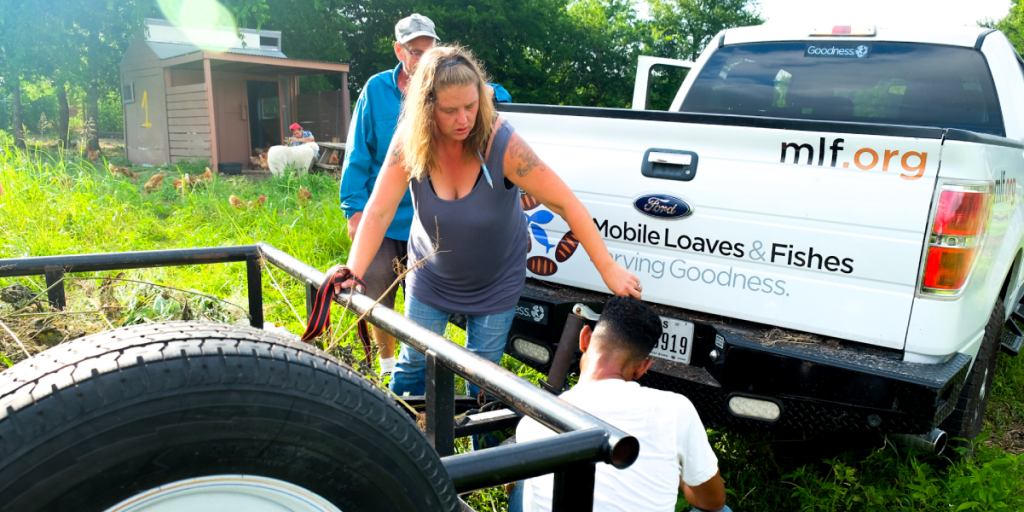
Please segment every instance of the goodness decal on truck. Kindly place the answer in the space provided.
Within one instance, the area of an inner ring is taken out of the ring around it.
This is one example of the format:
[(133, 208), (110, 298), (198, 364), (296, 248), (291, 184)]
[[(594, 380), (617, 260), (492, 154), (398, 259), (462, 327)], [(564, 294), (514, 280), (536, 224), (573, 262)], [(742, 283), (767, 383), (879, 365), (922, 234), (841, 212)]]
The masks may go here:
[(730, 267), (726, 270), (717, 270), (709, 268), (705, 268), (682, 259), (675, 259), (669, 262), (656, 258), (643, 257), (638, 253), (620, 253), (610, 250), (610, 255), (626, 269), (638, 274), (646, 274), (656, 279), (662, 279), (666, 274), (678, 280), (688, 280), (695, 283), (755, 292), (759, 291), (768, 294), (790, 296), (785, 287), (786, 282)]
[[(928, 152), (907, 151), (901, 154), (901, 150), (877, 150), (870, 148), (861, 148), (853, 153), (852, 164), (862, 170), (874, 170), (889, 171), (891, 164), (896, 171), (896, 164), (903, 168), (900, 177), (909, 180), (915, 180), (923, 176), (927, 162)], [(800, 164), (800, 160), (806, 155), (806, 165), (815, 165), (815, 149), (810, 143), (782, 142), (780, 163), (786, 163), (787, 156), (792, 154), (792, 164)], [(830, 154), (830, 167), (836, 167), (840, 159), (840, 153), (847, 149), (843, 147), (844, 138), (835, 138), (827, 148)], [(820, 137), (816, 165), (824, 166), (826, 155), (826, 137)], [(848, 169), (851, 165), (851, 161), (842, 161), (841, 166)]]

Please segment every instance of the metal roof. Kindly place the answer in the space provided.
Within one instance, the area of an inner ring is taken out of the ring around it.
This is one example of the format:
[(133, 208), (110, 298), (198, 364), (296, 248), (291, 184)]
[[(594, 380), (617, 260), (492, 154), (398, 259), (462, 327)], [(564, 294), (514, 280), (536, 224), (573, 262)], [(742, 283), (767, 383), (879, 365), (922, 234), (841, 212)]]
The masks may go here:
[[(162, 42), (155, 42), (147, 41), (149, 48), (162, 60), (205, 50), (193, 44)], [(208, 51), (212, 51), (222, 53), (228, 53), (285, 59), (288, 57), (281, 50), (272, 49), (250, 48), (204, 48)]]

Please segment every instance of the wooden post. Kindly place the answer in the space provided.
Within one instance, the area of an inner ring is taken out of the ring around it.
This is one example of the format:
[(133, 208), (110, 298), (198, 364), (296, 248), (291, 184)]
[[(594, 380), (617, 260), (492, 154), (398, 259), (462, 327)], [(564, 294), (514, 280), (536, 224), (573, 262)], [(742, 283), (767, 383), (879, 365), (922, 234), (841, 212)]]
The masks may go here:
[[(165, 113), (168, 106), (167, 102), (168, 94), (168, 90), (172, 85), (171, 72), (170, 68), (163, 68), (164, 84), (163, 92)], [(167, 160), (165, 164), (172, 164), (171, 147), (171, 140), (169, 118), (165, 122), (164, 130), (165, 140), (166, 142)], [(126, 132), (126, 140), (127, 138), (127, 130)]]
[(348, 84), (348, 73), (342, 73), (341, 86), (342, 95), (341, 96), (341, 101), (342, 105), (339, 107), (342, 112), (342, 136), (343, 140), (347, 140), (348, 131), (350, 123), (351, 112), (350, 95)]
[(206, 94), (208, 115), (210, 128), (210, 145), (211, 155), (210, 162), (212, 171), (217, 172), (218, 154), (217, 127), (215, 117), (215, 110), (213, 88), (211, 66), (210, 59), (203, 59), (204, 78), (206, 87)]

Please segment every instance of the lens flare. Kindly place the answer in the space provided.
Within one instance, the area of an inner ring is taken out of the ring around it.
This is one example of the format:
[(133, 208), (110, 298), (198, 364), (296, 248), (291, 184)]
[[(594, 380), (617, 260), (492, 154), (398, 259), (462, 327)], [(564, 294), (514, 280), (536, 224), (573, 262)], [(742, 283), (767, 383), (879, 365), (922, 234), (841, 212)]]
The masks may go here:
[(240, 42), (236, 29), (236, 22), (231, 12), (216, 0), (158, 0), (158, 4), (165, 17), (172, 25), (181, 30), (187, 39), (193, 44), (205, 50), (216, 51), (222, 51), (226, 48), (237, 46)]

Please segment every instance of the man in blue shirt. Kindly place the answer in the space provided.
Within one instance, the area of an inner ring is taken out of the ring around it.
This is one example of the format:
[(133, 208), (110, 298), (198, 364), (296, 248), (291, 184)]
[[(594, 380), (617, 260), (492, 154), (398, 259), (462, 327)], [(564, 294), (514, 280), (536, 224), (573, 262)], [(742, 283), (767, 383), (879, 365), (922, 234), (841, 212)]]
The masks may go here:
[[(410, 77), (424, 52), (434, 47), (438, 39), (433, 21), (419, 14), (413, 14), (396, 23), (394, 51), (400, 63), (392, 70), (379, 73), (369, 79), (356, 103), (348, 133), (340, 187), (340, 202), (348, 221), (348, 233), (351, 240), (355, 239), (362, 213), (371, 194), (396, 128), (401, 106)], [(380, 298), (398, 277), (393, 262), (396, 258), (406, 265), (407, 245), (413, 213), (412, 197), (407, 191), (400, 204), (375, 258), (362, 278), (366, 285), (368, 297)], [(380, 349), (380, 362), (381, 374), (390, 374), (395, 366), (394, 352), (395, 338), (375, 326), (370, 326)], [(494, 101), (510, 103), (511, 99), (507, 91), (499, 85), (491, 84), (494, 91)], [(380, 303), (390, 308), (394, 307), (397, 287), (389, 292)]]
[(314, 142), (314, 138), (311, 132), (303, 130), (301, 126), (297, 123), (293, 123), (289, 128), (292, 132), (292, 134), (290, 146), (298, 146), (307, 142)]
[[(310, 131), (306, 131), (297, 123), (293, 123), (289, 128), (292, 132), (292, 136), (290, 139), (290, 146), (299, 146), (305, 143), (315, 141), (314, 137)], [(316, 158), (319, 158), (320, 155), (318, 151)]]

